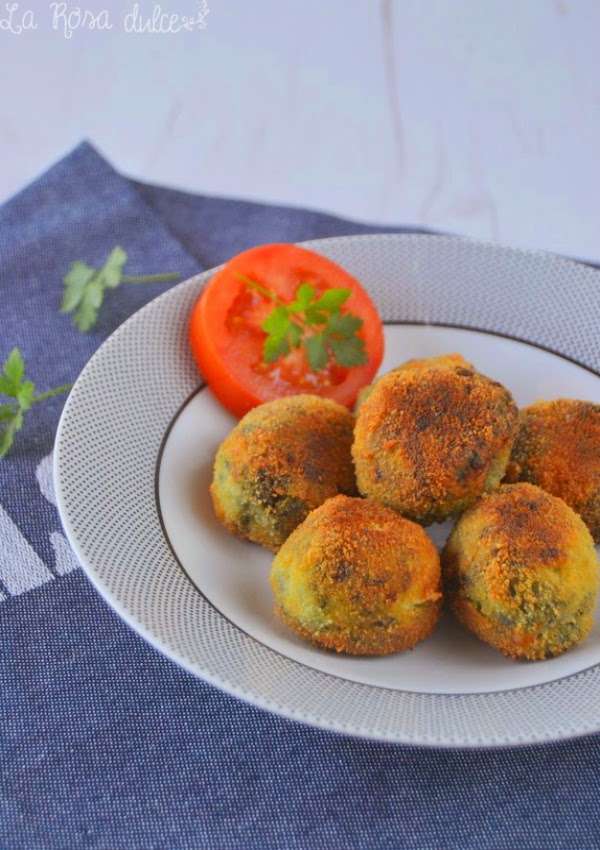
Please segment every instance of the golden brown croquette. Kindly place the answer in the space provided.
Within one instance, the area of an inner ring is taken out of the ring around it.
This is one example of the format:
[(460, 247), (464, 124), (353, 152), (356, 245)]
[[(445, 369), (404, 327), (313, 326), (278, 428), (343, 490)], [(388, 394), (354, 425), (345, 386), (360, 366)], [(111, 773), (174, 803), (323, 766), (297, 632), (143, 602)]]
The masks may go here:
[(426, 361), (414, 361), (381, 377), (358, 411), (352, 450), (360, 494), (388, 505), (407, 517), (426, 525), (456, 515), (473, 503), (483, 492), (494, 489), (501, 481), (517, 429), (518, 411), (509, 391), (499, 383), (481, 374), (463, 361), (459, 354)]
[(441, 604), (439, 556), (435, 547), (421, 527), (380, 504), (357, 498), (337, 496), (310, 513), (306, 519), (290, 536), (276, 555), (270, 577), (275, 597), (275, 610), (280, 619), (301, 636), (319, 647), (357, 655), (383, 655), (410, 648), (430, 634), (439, 617)]
[(275, 552), (297, 525), (302, 522), (308, 513), (330, 497), (341, 493), (353, 495), (357, 492), (351, 456), (354, 417), (347, 408), (333, 401), (313, 395), (302, 394), (278, 399), (258, 406), (245, 415), (219, 447), (215, 460), (211, 494), (217, 517), (234, 535), (257, 542)]
[(581, 516), (588, 527), (596, 543), (600, 543), (600, 405), (585, 401), (566, 399), (558, 399), (551, 401), (539, 401), (521, 411), (519, 428), (506, 473), (506, 482), (526, 481), (538, 485), (548, 492), (561, 498)]
[(536, 660), (558, 655), (581, 641), (590, 632), (598, 591), (598, 563), (591, 535), (580, 517), (561, 500), (530, 484), (502, 485), (495, 493), (486, 494), (458, 520), (441, 555), (445, 595), (458, 619), (481, 639), (509, 657)]

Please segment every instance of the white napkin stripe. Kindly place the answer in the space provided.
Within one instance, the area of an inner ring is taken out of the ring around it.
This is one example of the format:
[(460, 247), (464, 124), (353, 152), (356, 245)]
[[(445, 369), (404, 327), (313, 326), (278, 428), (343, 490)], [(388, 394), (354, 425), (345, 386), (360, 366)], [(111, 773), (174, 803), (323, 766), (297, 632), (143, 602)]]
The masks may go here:
[[(0, 551), (0, 581), (11, 596), (20, 595), (36, 588), (54, 579), (55, 575), (50, 571), (3, 507), (0, 504), (0, 539), (3, 545)], [(55, 569), (58, 576), (65, 576), (80, 566), (65, 536), (56, 530), (50, 533), (50, 540), (55, 556)], [(52, 505), (57, 506), (53, 480), (53, 452), (43, 458), (36, 468), (36, 478), (42, 494)], [(0, 591), (0, 602), (6, 600), (7, 596)]]
[(2, 544), (0, 551), (0, 580), (8, 592), (12, 595), (18, 595), (40, 586), (53, 578), (52, 574), (2, 506), (0, 504), (0, 537)]

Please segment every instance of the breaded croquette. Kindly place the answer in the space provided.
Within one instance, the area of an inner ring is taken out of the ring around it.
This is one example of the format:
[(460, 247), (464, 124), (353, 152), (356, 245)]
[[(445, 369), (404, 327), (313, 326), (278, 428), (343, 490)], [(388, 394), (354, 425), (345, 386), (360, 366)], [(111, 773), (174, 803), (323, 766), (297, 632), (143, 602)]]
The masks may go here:
[(536, 660), (558, 655), (581, 641), (590, 632), (598, 591), (598, 563), (591, 535), (580, 517), (561, 500), (530, 484), (502, 485), (497, 491), (483, 496), (480, 501), (461, 516), (450, 535), (442, 555), (445, 594), (459, 620), (479, 637), (509, 657)]
[(276, 613), (292, 630), (319, 647), (357, 655), (383, 655), (410, 648), (430, 634), (439, 617), (441, 602), (439, 557), (436, 549), (423, 529), (383, 505), (362, 499), (337, 496), (310, 513), (306, 519), (290, 536), (276, 555), (270, 577), (275, 597)]
[(351, 456), (354, 416), (347, 408), (331, 400), (306, 394), (282, 398), (260, 405), (244, 416), (221, 445), (216, 454), (211, 494), (217, 518), (235, 535), (256, 542), (276, 551), (297, 525), (301, 523), (309, 512), (330, 497), (340, 493), (353, 495), (357, 492)]
[(600, 543), (600, 405), (585, 401), (566, 399), (558, 399), (553, 401), (540, 401), (520, 411), (520, 425), (506, 472), (506, 482), (526, 481), (538, 485), (548, 492), (561, 498), (580, 515), (588, 527), (596, 543)]
[(509, 391), (499, 383), (477, 372), (457, 354), (444, 357), (412, 361), (380, 378), (358, 410), (352, 451), (360, 494), (388, 505), (407, 517), (426, 525), (458, 514), (476, 501), (483, 492), (494, 489), (502, 480), (518, 424), (518, 411)]

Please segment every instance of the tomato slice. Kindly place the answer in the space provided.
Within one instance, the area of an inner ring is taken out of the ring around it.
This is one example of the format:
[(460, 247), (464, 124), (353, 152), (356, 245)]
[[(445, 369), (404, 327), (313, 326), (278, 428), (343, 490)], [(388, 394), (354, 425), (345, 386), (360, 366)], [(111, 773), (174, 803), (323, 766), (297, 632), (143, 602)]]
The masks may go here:
[[(384, 347), (382, 322), (369, 295), (357, 280), (334, 262), (306, 249), (290, 244), (268, 244), (251, 249), (234, 257), (217, 272), (207, 285), (196, 303), (192, 313), (189, 332), (192, 351), (202, 375), (218, 399), (236, 415), (241, 416), (256, 405), (278, 397), (308, 392), (330, 398), (350, 407), (363, 387), (372, 381), (381, 363)], [(293, 348), (289, 354), (271, 363), (264, 363), (263, 348), (267, 334), (261, 324), (274, 308), (274, 302), (239, 277), (253, 282), (268, 290), (288, 305), (293, 301), (301, 283), (310, 283), (319, 297), (329, 288), (351, 289), (351, 294), (340, 310), (361, 318), (364, 323), (357, 333), (363, 339), (368, 362), (363, 366), (341, 367), (331, 356), (323, 370), (316, 372), (310, 368), (304, 349)]]

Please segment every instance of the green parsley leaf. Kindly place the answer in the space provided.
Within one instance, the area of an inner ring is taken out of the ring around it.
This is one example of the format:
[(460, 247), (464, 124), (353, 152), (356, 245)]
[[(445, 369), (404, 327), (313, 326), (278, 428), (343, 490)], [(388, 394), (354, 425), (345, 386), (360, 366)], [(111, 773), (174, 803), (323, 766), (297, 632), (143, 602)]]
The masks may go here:
[(31, 406), (35, 389), (34, 383), (28, 380), (23, 382), (20, 387), (18, 397), (19, 404), (22, 411), (28, 410)]
[(64, 289), (61, 305), (61, 312), (66, 313), (73, 312), (81, 302), (85, 294), (86, 286), (96, 273), (94, 269), (84, 263), (78, 261), (73, 262), (69, 271), (63, 279)]
[(290, 351), (290, 345), (288, 337), (292, 322), (287, 309), (283, 307), (276, 307), (270, 315), (263, 321), (262, 326), (268, 334), (264, 344), (263, 355), (265, 362), (270, 363), (276, 361), (279, 357), (288, 355)]
[(0, 393), (10, 397), (16, 397), (17, 393), (13, 384), (4, 375), (0, 375)]
[(0, 405), (0, 424), (10, 421), (14, 416), (14, 410), (7, 404), (5, 405)]
[(18, 394), (18, 389), (24, 374), (24, 363), (21, 353), (18, 348), (13, 348), (8, 357), (3, 365), (3, 374), (14, 392), (8, 393), (10, 395), (14, 395)]
[(271, 334), (265, 341), (263, 349), (263, 358), (266, 363), (270, 363), (274, 362), (280, 358), (285, 356), (290, 353), (289, 343), (285, 337), (275, 337)]
[(289, 305), (289, 309), (291, 312), (298, 313), (306, 311), (316, 294), (314, 287), (309, 283), (304, 283), (299, 286), (296, 292), (294, 301)]
[(13, 443), (16, 432), (21, 429), (23, 422), (23, 415), (21, 411), (17, 409), (8, 420), (5, 420), (7, 423), (5, 428), (0, 431), (0, 459), (5, 457)]
[(0, 404), (0, 458), (4, 457), (12, 446), (16, 433), (23, 427), (24, 415), (34, 403), (69, 390), (72, 385), (67, 385), (48, 391), (36, 396), (34, 383), (29, 380), (24, 380), (25, 366), (22, 355), (18, 348), (14, 348), (8, 356), (2, 367), (3, 375), (0, 376), (0, 392), (12, 400), (7, 403)]
[(327, 343), (338, 363), (347, 368), (366, 364), (368, 360), (364, 341), (357, 335), (357, 331), (362, 327), (363, 322), (360, 318), (353, 315), (333, 312), (327, 321), (326, 334)]
[(330, 311), (339, 310), (344, 303), (348, 300), (352, 293), (351, 289), (343, 289), (333, 288), (325, 291), (315, 303), (314, 308), (325, 311)]
[(336, 335), (342, 338), (348, 338), (354, 336), (363, 324), (363, 320), (353, 314), (333, 312), (329, 317), (327, 323), (327, 333), (330, 335)]
[(342, 366), (348, 368), (368, 364), (368, 359), (365, 348), (365, 342), (359, 337), (355, 336), (350, 338), (344, 338), (338, 339), (334, 337), (328, 337), (327, 342), (337, 362)]
[(288, 340), (291, 347), (296, 348), (300, 347), (302, 342), (303, 336), (303, 332), (301, 327), (295, 323), (291, 323), (288, 332)]
[(266, 363), (271, 363), (287, 355), (295, 348), (304, 348), (309, 366), (315, 372), (322, 371), (332, 357), (341, 365), (348, 368), (365, 364), (368, 360), (364, 341), (357, 334), (364, 321), (351, 313), (343, 313), (340, 309), (353, 293), (351, 289), (330, 288), (318, 296), (314, 286), (308, 282), (301, 283), (296, 291), (294, 300), (287, 305), (281, 298), (266, 287), (242, 275), (235, 275), (240, 280), (276, 305), (273, 310), (261, 324), (267, 334), (263, 349), (263, 358)]
[(99, 310), (103, 302), (105, 290), (100, 279), (96, 275), (88, 284), (81, 300), (74, 312), (73, 321), (80, 332), (85, 332), (91, 329), (95, 324), (97, 320)]
[(0, 392), (16, 401), (1, 405), (0, 411), (0, 423), (3, 427), (0, 431), (0, 458), (4, 457), (12, 445), (16, 433), (23, 425), (23, 412), (30, 407), (34, 389), (33, 384), (29, 381), (23, 382), (25, 368), (23, 358), (18, 348), (13, 348), (3, 365), (3, 378), (0, 382)]
[(114, 246), (102, 268), (96, 269), (79, 260), (74, 261), (63, 279), (64, 290), (60, 309), (63, 314), (72, 314), (73, 323), (82, 332), (87, 332), (96, 324), (99, 312), (104, 300), (104, 294), (107, 289), (115, 289), (122, 283), (140, 283), (173, 280), (179, 278), (176, 273), (134, 276), (123, 274), (123, 268), (128, 259), (128, 253), (120, 246)]
[(310, 367), (315, 372), (319, 372), (326, 366), (329, 356), (325, 341), (325, 337), (323, 333), (318, 333), (311, 336), (306, 337), (304, 344), (306, 349), (307, 357)]
[(306, 310), (304, 316), (304, 321), (308, 327), (316, 327), (325, 325), (327, 321), (328, 315), (326, 312), (317, 309), (311, 304)]
[(126, 251), (118, 245), (111, 252), (103, 268), (99, 273), (99, 277), (104, 285), (109, 288), (115, 288), (121, 283), (123, 266), (124, 266), (128, 258)]

